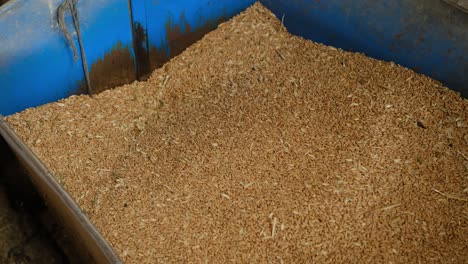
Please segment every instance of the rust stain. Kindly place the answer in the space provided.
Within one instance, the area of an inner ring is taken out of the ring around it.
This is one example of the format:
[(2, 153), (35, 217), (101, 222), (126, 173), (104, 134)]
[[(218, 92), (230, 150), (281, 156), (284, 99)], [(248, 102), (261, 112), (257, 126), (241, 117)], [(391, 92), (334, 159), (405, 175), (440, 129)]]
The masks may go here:
[(394, 36), (395, 39), (399, 39), (406, 33), (403, 31), (395, 35)]
[(137, 64), (137, 76), (141, 81), (141, 77), (147, 75), (151, 73), (150, 61), (149, 56), (148, 45), (148, 38), (146, 29), (139, 22), (133, 23), (134, 33), (134, 47)]
[(79, 80), (81, 81), (76, 81), (76, 84), (68, 87), (67, 93), (67, 97), (73, 95), (78, 95), (87, 94), (88, 92), (87, 85), (85, 80)]
[(418, 43), (423, 43), (425, 39), (424, 38), (421, 34), (418, 38)]
[(153, 70), (160, 67), (173, 57), (178, 55), (191, 45), (202, 38), (206, 34), (216, 28), (221, 22), (225, 21), (224, 15), (215, 21), (209, 21), (197, 27), (192, 29), (190, 25), (186, 19), (184, 14), (182, 14), (177, 24), (170, 19), (166, 22), (166, 39), (161, 48), (159, 48), (152, 46), (150, 50), (150, 58), (152, 71)]
[(88, 93), (88, 89), (86, 88), (88, 88), (85, 80), (82, 80), (77, 82), (77, 87), (78, 87), (74, 92), (73, 94), (78, 95), (86, 94)]
[(102, 58), (101, 58), (91, 65), (90, 70), (90, 80), (93, 91), (93, 93), (99, 93), (109, 89), (133, 82), (136, 78), (136, 72), (134, 62), (129, 47), (123, 47), (121, 43), (117, 43), (115, 47)]

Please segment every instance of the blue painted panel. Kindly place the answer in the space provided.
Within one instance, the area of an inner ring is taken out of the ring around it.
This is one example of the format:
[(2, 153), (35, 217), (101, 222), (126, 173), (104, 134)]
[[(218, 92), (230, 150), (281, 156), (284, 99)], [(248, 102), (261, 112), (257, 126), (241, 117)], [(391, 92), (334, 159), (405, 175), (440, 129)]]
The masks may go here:
[[(55, 11), (61, 1), (49, 0), (38, 0), (34, 1), (16, 0), (8, 3), (0, 8), (0, 114), (8, 115), (26, 108), (43, 104), (63, 98), (76, 93), (84, 76), (80, 60), (74, 61), (72, 52), (57, 25)], [(73, 32), (70, 16), (67, 20), (68, 29)], [(75, 37), (75, 46), (78, 44)]]
[[(57, 17), (57, 8), (63, 0), (19, 0), (11, 2), (0, 8), (0, 114), (8, 115), (26, 108), (40, 105), (76, 94), (88, 92), (80, 53), (77, 60), (74, 60), (72, 50), (63, 34), (58, 28)], [(128, 0), (99, 0), (95, 1), (78, 1), (78, 16), (85, 55), (93, 89), (99, 91), (127, 83), (136, 79), (130, 11)], [(66, 13), (67, 28), (73, 36), (75, 47), (80, 51), (77, 37), (70, 14)]]
[(149, 44), (151, 65), (152, 69), (159, 67), (170, 58), (178, 54), (190, 44), (201, 38), (204, 34), (213, 29), (221, 22), (229, 19), (243, 10), (255, 2), (254, 0), (239, 0), (235, 1), (229, 0), (162, 0), (156, 1), (150, 0), (146, 0), (146, 24)]
[(362, 52), (372, 57), (389, 61), (393, 61), (441, 81), (450, 88), (460, 92), (466, 97), (468, 96), (468, 15), (457, 9), (438, 0), (397, 0), (393, 1), (375, 0), (356, 0), (352, 1), (334, 0), (325, 1), (309, 0), (263, 0), (262, 2), (280, 18), (284, 15), (284, 22), (289, 31), (293, 33), (315, 41), (353, 51)]
[(79, 18), (80, 28), (84, 48), (91, 79), (91, 86), (95, 92), (119, 86), (136, 80), (136, 65), (133, 47), (132, 25), (130, 13), (129, 0), (95, 0), (93, 1), (78, 1), (77, 5)]
[[(399, 0), (395, 1), (369, 0), (342, 1), (336, 0), (323, 1), (311, 0), (264, 0), (263, 2), (280, 17), (285, 14), (285, 24), (291, 32), (316, 41), (350, 50), (362, 52), (379, 59), (391, 60), (440, 80), (453, 89), (460, 91), (467, 97), (468, 77), (468, 15), (437, 0)], [(78, 1), (78, 9), (83, 45), (93, 88), (106, 89), (136, 79), (135, 67), (140, 76), (163, 64), (213, 28), (220, 22), (230, 18), (252, 4), (255, 0), (161, 0), (157, 1), (98, 0), (94, 1)], [(62, 0), (16, 0), (0, 7), (0, 114), (7, 115), (24, 109), (60, 99), (80, 92), (79, 88), (84, 88), (84, 74), (81, 60), (73, 60), (73, 54), (57, 24), (55, 11)], [(73, 34), (74, 45), (78, 48), (77, 37), (69, 15), (66, 16), (67, 27)]]

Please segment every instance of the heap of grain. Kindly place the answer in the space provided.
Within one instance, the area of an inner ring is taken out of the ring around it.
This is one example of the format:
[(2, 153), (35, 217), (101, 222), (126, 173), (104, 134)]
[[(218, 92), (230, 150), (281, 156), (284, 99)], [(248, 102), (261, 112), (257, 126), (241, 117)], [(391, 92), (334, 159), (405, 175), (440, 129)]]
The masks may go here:
[(78, 96), (10, 116), (8, 121), (69, 192), (126, 263), (161, 262), (300, 262), (430, 262), (459, 263), (468, 260), (468, 177), (468, 102), (435, 81), (403, 67), (308, 41), (289, 34), (269, 11), (258, 3), (220, 27), (155, 72), (148, 82), (136, 82), (92, 97)]

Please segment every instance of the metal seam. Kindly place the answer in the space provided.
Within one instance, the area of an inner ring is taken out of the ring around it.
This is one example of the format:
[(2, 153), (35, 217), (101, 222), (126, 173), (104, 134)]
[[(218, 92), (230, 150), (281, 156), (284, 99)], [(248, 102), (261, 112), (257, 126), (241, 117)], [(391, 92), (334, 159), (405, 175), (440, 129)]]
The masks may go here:
[(65, 23), (64, 18), (65, 11), (70, 11), (77, 36), (79, 46), (80, 50), (80, 54), (82, 62), (82, 66), (84, 73), (87, 86), (88, 95), (93, 96), (93, 90), (91, 84), (86, 56), (82, 39), (76, 5), (76, 0), (65, 0), (58, 8), (57, 12), (57, 16), (59, 27), (64, 34), (72, 49), (74, 55), (74, 59), (77, 60), (77, 51), (76, 47), (73, 42), (71, 35), (67, 28)]

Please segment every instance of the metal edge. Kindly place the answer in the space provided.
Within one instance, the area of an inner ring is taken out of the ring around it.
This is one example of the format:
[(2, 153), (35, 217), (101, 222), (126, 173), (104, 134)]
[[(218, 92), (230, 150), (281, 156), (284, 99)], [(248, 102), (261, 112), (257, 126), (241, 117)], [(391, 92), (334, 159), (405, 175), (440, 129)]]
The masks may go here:
[(451, 5), (468, 14), (468, 1), (467, 1), (460, 3), (456, 0), (441, 0), (443, 1), (450, 5)]
[(0, 5), (0, 13), (3, 13), (1, 12), (6, 11), (12, 7), (18, 0), (10, 0), (4, 3), (2, 4), (4, 5)]
[(27, 166), (28, 171), (34, 172), (29, 177), (41, 195), (57, 214), (65, 220), (68, 228), (77, 235), (80, 240), (82, 246), (88, 250), (90, 254), (97, 263), (123, 263), (108, 242), (105, 240), (71, 197), (56, 180), (51, 173), (26, 144), (20, 139), (9, 125), (4, 117), (0, 114), (0, 134), (18, 158), (22, 159), (23, 164)]

